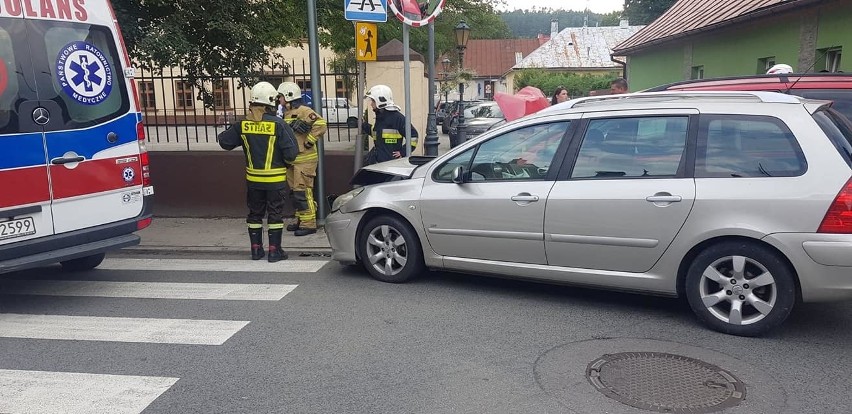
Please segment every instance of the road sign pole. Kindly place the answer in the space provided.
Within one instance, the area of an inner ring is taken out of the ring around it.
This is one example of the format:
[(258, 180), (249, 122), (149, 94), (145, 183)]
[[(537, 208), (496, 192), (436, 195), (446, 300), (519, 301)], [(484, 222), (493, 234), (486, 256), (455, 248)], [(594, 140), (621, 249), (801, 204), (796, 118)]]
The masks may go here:
[[(319, 114), (323, 114), (322, 107), (322, 93), (320, 86), (319, 47), (317, 36), (317, 27), (316, 0), (308, 0), (308, 23), (309, 45), (309, 53), (311, 73), (310, 72), (312, 96), (312, 102), (314, 111)], [(324, 167), (324, 138), (317, 141), (318, 163), (316, 181), (316, 189), (315, 200), (317, 200), (318, 208), (316, 218), (319, 225), (324, 225), (326, 214), (325, 188), (324, 183), (325, 178)]]
[(410, 58), (409, 43), (410, 29), (409, 25), (403, 25), (403, 46), (404, 68), (405, 114), (405, 128), (406, 138), (405, 157), (411, 157), (411, 119), (410, 74)]

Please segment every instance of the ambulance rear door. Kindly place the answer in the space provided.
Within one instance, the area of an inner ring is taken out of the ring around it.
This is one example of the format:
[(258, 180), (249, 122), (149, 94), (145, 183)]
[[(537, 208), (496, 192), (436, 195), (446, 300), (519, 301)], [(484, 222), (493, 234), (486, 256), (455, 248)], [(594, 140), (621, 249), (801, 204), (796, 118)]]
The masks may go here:
[(72, 21), (60, 20), (28, 20), (31, 33), (39, 33), (39, 37), (31, 39), (32, 59), (39, 99), (33, 110), (45, 112), (48, 119), (43, 124), (45, 145), (50, 173), (54, 230), (58, 234), (137, 217), (143, 210), (142, 165), (137, 130), (141, 120), (131, 95), (130, 79), (126, 79), (122, 62), (123, 52), (115, 25), (111, 19), (112, 12), (104, 1), (89, 1), (81, 4), (76, 3)]
[(34, 87), (34, 69), (31, 64), (28, 28), (21, 12), (20, 0), (7, 0), (0, 8), (0, 259), (4, 259), (1, 247), (25, 240), (54, 235), (51, 211), (51, 196), (43, 133), (43, 128), (37, 124), (39, 113), (34, 112), (35, 106), (26, 103), (38, 101), (37, 93)]

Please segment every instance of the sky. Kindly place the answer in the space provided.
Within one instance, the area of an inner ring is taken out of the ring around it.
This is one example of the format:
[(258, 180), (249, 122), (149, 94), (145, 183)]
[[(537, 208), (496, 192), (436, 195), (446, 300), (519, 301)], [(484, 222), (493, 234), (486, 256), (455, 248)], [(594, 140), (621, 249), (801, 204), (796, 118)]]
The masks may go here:
[(533, 5), (537, 8), (548, 8), (581, 11), (588, 7), (592, 12), (602, 14), (623, 9), (624, 0), (529, 0), (505, 0), (506, 5), (498, 7), (499, 10), (531, 9)]

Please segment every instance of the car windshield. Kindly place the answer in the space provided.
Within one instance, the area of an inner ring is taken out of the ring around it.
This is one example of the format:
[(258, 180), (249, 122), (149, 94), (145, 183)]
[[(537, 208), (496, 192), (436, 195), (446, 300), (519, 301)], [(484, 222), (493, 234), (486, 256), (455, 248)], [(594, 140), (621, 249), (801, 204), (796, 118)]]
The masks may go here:
[(484, 104), (482, 105), (474, 106), (465, 110), (465, 118), (490, 118), (503, 119), (504, 115), (497, 104)]

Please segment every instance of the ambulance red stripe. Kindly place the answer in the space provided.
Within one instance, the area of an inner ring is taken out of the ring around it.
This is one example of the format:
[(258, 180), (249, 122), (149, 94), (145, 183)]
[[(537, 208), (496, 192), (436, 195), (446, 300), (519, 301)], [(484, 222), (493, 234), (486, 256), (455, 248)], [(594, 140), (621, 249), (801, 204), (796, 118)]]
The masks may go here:
[[(37, 167), (6, 170), (0, 170), (0, 182), (4, 183), (3, 191), (0, 191), (0, 208), (14, 207), (23, 205), (50, 201), (50, 195), (46, 167), (42, 165)], [(5, 183), (11, 184), (8, 188)]]
[[(115, 163), (122, 157), (83, 161), (71, 170), (64, 165), (51, 165), (50, 169), (54, 192), (54, 199), (61, 199), (126, 188), (142, 185), (142, 177), (138, 161), (127, 163)], [(125, 181), (124, 168), (132, 168), (134, 177), (129, 181)]]

